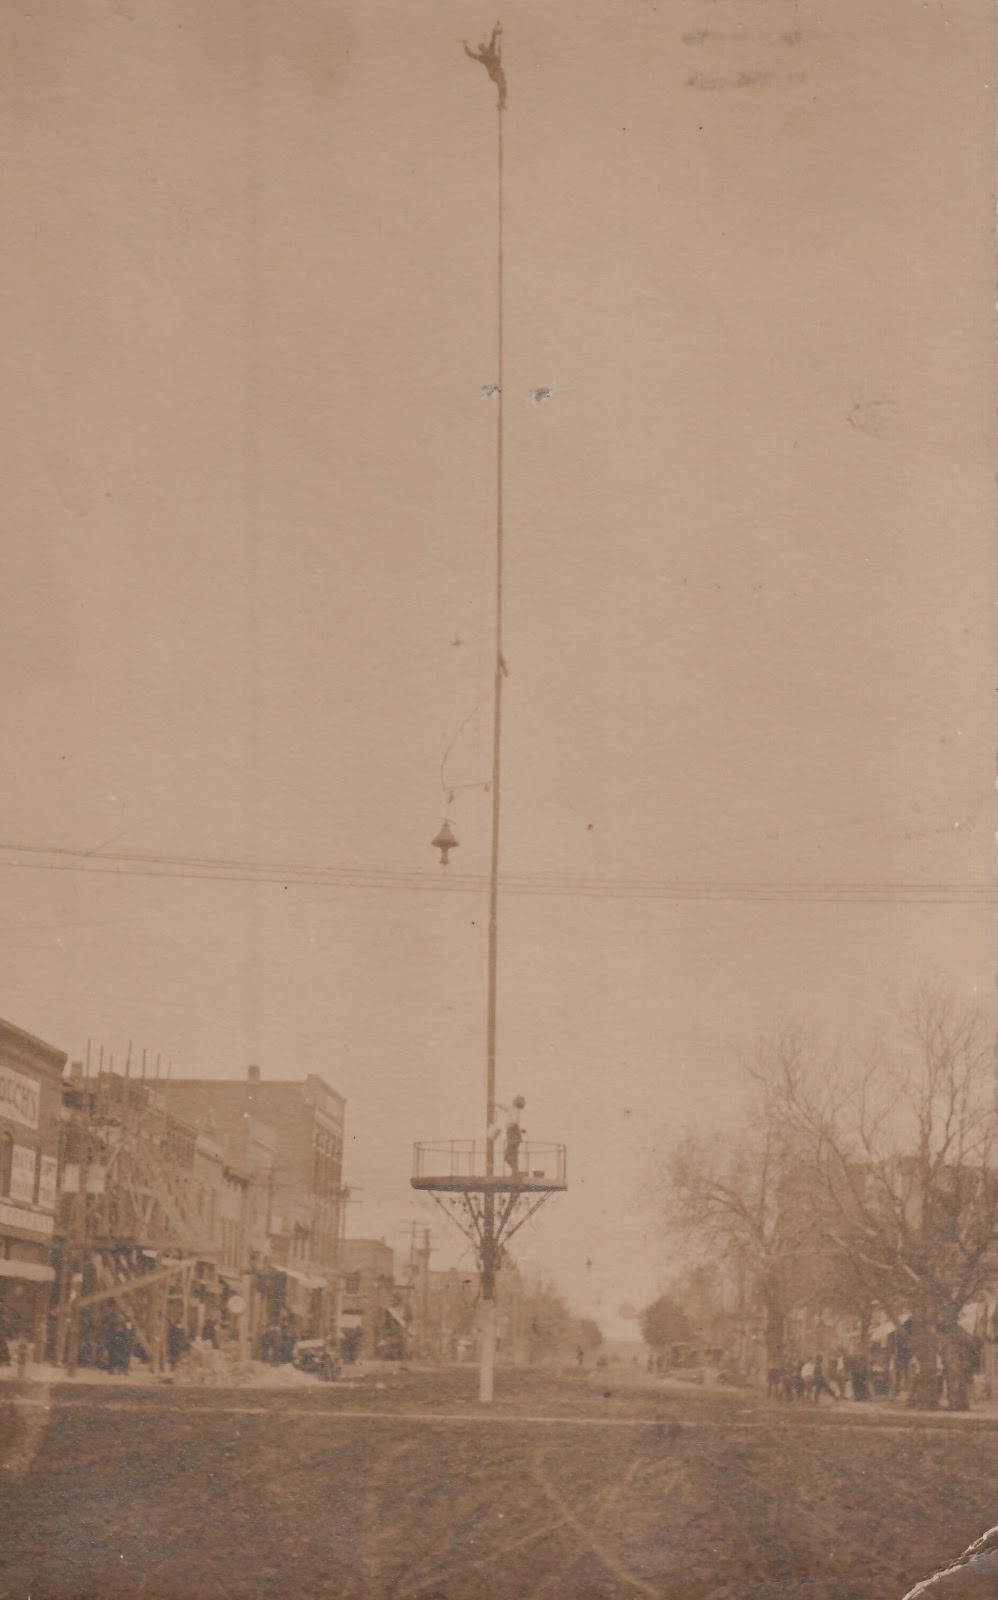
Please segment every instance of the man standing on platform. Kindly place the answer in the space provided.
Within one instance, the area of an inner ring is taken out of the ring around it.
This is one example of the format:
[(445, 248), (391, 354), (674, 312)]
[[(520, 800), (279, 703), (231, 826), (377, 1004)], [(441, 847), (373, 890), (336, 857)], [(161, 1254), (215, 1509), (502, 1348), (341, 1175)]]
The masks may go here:
[(503, 1123), (496, 1122), (489, 1130), (489, 1138), (493, 1140), (498, 1137), (500, 1132), (505, 1132), (504, 1158), (513, 1176), (519, 1176), (519, 1150), (525, 1131), (520, 1121), (526, 1104), (523, 1095), (517, 1095), (509, 1106), (497, 1102), (495, 1108), (497, 1112), (503, 1114)]

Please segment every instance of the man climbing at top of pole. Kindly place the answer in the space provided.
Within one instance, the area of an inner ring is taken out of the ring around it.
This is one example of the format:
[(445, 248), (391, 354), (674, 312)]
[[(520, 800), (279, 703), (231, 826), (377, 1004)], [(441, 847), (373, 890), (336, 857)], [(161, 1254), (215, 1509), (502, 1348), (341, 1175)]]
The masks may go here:
[(490, 78), (497, 86), (499, 110), (505, 109), (506, 103), (506, 80), (501, 61), (501, 47), (500, 38), (502, 30), (502, 24), (497, 21), (488, 44), (481, 44), (477, 50), (472, 50), (465, 40), (463, 45), (467, 55), (485, 66)]

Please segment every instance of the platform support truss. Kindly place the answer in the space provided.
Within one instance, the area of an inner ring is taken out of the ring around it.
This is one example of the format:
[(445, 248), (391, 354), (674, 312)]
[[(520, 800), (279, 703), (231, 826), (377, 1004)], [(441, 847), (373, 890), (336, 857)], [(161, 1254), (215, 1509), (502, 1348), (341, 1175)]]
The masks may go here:
[[(531, 1194), (509, 1193), (489, 1194), (442, 1192), (429, 1190), (431, 1197), (438, 1206), (461, 1230), (474, 1246), (484, 1272), (486, 1258), (494, 1252), (496, 1258), (493, 1272), (497, 1270), (503, 1249), (512, 1238), (549, 1198), (549, 1193)], [(522, 1214), (516, 1215), (522, 1205)]]
[(479, 1331), (480, 1336), (479, 1399), (486, 1404), (492, 1400), (496, 1349), (496, 1281), (505, 1247), (552, 1193), (563, 1192), (567, 1186), (565, 1146), (522, 1142), (521, 1163), (509, 1174), (497, 1174), (491, 1138), (484, 1143), (471, 1140), (453, 1140), (435, 1144), (416, 1144), (412, 1187), (429, 1194), (440, 1209), (459, 1227), (474, 1247), (480, 1270)]

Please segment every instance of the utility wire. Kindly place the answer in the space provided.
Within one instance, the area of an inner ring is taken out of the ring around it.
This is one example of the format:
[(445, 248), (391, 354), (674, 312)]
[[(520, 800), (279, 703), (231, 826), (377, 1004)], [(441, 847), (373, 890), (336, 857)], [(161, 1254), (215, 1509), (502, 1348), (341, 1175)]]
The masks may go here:
[[(486, 874), (426, 872), (254, 861), (243, 858), (176, 856), (159, 853), (117, 852), (103, 856), (67, 848), (0, 842), (0, 853), (16, 859), (0, 859), (3, 868), (108, 876), (244, 883), (339, 890), (483, 894), (490, 885)], [(875, 904), (989, 905), (998, 902), (998, 882), (892, 881), (697, 879), (590, 877), (571, 875), (506, 873), (502, 881), (503, 895), (630, 900)]]

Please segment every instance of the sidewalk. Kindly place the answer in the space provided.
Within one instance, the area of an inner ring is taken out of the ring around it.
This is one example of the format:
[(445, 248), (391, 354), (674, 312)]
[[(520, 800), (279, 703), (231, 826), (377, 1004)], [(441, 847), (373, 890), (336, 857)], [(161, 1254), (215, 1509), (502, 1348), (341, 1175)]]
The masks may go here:
[(63, 1367), (28, 1362), (21, 1378), (14, 1363), (0, 1368), (0, 1386), (17, 1384), (98, 1387), (113, 1389), (175, 1387), (181, 1388), (228, 1387), (243, 1389), (277, 1389), (300, 1390), (304, 1388), (335, 1389), (362, 1386), (381, 1387), (401, 1370), (399, 1365), (377, 1362), (358, 1362), (344, 1369), (340, 1377), (331, 1381), (320, 1378), (318, 1374), (303, 1371), (288, 1363), (277, 1365), (256, 1361), (230, 1365), (221, 1359), (213, 1373), (196, 1374), (181, 1368), (160, 1374), (152, 1372), (146, 1363), (133, 1358), (127, 1375), (109, 1373), (99, 1368), (80, 1366), (72, 1377)]
[[(170, 1371), (160, 1374), (153, 1373), (145, 1363), (133, 1359), (127, 1375), (109, 1373), (101, 1369), (81, 1366), (72, 1377), (64, 1368), (48, 1364), (27, 1363), (23, 1378), (19, 1378), (15, 1365), (0, 1368), (0, 1385), (24, 1383), (34, 1385), (120, 1388), (206, 1387), (205, 1381)], [(315, 1374), (303, 1372), (287, 1364), (275, 1367), (265, 1363), (251, 1362), (244, 1368), (235, 1368), (218, 1374), (216, 1386), (223, 1386), (223, 1376), (234, 1388), (275, 1388), (330, 1387)]]
[(832, 1413), (841, 1418), (889, 1417), (895, 1420), (932, 1420), (956, 1424), (969, 1421), (998, 1422), (998, 1395), (972, 1394), (969, 1412), (949, 1412), (943, 1404), (937, 1410), (927, 1411), (909, 1407), (905, 1396), (894, 1399), (880, 1396), (857, 1402), (850, 1394), (836, 1401), (823, 1396), (818, 1404), (808, 1400), (796, 1402), (769, 1398), (760, 1386), (749, 1384), (732, 1384), (709, 1380), (702, 1382), (672, 1374), (649, 1373), (621, 1367), (602, 1369), (586, 1369), (590, 1383), (617, 1389), (643, 1390), (649, 1393), (725, 1397), (742, 1406), (764, 1407), (771, 1412), (803, 1417), (819, 1412), (824, 1417)]
[(956, 1425), (962, 1422), (977, 1422), (998, 1423), (998, 1399), (972, 1398), (969, 1411), (948, 1411), (944, 1404), (932, 1411), (909, 1406), (905, 1398), (891, 1399), (883, 1397), (858, 1402), (847, 1396), (838, 1402), (823, 1400), (817, 1406), (812, 1402), (787, 1402), (767, 1399), (765, 1403), (774, 1410), (784, 1410), (799, 1414), (820, 1410), (823, 1416), (832, 1413), (845, 1417), (890, 1417), (895, 1420), (943, 1422)]

